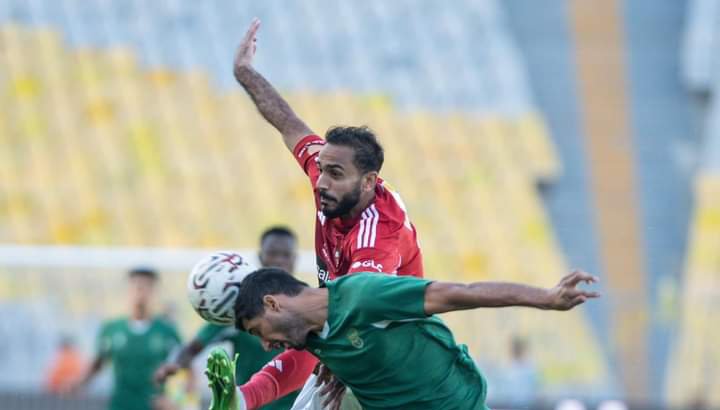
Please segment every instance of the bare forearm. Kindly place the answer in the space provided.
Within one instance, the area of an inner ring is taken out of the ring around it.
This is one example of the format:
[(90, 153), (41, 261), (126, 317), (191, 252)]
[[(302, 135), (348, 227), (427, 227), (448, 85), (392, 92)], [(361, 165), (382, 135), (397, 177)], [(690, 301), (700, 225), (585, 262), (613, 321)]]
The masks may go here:
[(299, 119), (290, 106), (267, 80), (250, 66), (238, 66), (234, 71), (237, 81), (242, 85), (253, 101), (262, 116), (283, 135), (286, 144), (291, 151), (297, 142), (304, 136), (312, 133), (303, 121)]
[(80, 386), (84, 386), (90, 383), (92, 380), (102, 368), (104, 363), (104, 360), (102, 356), (96, 356), (92, 362), (87, 372), (80, 382)]
[(431, 314), (487, 307), (491, 308), (515, 306), (524, 306), (544, 309), (548, 308), (549, 298), (547, 290), (520, 284), (497, 282), (478, 282), (470, 284), (463, 284), (436, 282), (429, 285), (426, 292), (425, 310), (427, 314)]
[(467, 309), (486, 307), (498, 307), (521, 306), (545, 309), (548, 302), (548, 293), (547, 289), (534, 287), (526, 285), (514, 283), (496, 282), (478, 282), (467, 285), (467, 291), (463, 293), (460, 301), (467, 304)]
[(564, 276), (556, 286), (548, 289), (513, 283), (491, 282), (480, 282), (469, 284), (464, 284), (441, 282), (430, 283), (426, 288), (424, 305), (425, 313), (429, 315), (453, 311), (487, 307), (525, 306), (542, 309), (563, 310), (568, 310), (589, 300), (600, 297), (600, 293), (576, 288), (581, 283), (591, 284), (597, 282), (598, 278), (588, 273), (576, 270), (569, 274)]
[(204, 346), (203, 344), (197, 341), (194, 341), (183, 347), (173, 362), (181, 368), (188, 368), (192, 362), (193, 359), (203, 350)]

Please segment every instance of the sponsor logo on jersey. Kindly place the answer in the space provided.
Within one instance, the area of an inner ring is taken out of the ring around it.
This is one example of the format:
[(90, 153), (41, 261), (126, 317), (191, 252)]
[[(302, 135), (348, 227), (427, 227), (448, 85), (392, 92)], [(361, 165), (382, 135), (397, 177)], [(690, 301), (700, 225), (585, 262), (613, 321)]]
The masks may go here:
[(350, 341), (351, 345), (357, 349), (360, 349), (364, 347), (364, 342), (362, 338), (361, 338), (357, 329), (353, 328), (352, 328), (348, 331), (347, 338)]
[(328, 279), (329, 281), (329, 272), (325, 263), (320, 257), (316, 257), (316, 261), (318, 276), (320, 283), (320, 284), (324, 284)]
[(383, 265), (375, 262), (374, 260), (367, 260), (363, 261), (357, 261), (353, 263), (352, 268), (355, 269), (360, 268), (360, 267), (373, 269), (377, 271), (378, 272), (383, 272)]

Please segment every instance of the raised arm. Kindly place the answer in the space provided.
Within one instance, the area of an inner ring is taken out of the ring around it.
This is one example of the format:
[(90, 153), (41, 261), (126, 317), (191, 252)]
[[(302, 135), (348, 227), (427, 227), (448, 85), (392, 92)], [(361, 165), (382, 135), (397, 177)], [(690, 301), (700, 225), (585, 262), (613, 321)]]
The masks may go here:
[(428, 285), (425, 294), (424, 308), (427, 315), (486, 307), (498, 307), (521, 306), (552, 310), (569, 310), (591, 298), (600, 297), (599, 293), (577, 289), (577, 285), (583, 282), (590, 284), (598, 281), (596, 277), (584, 272), (575, 271), (562, 278), (558, 285), (550, 289), (540, 288), (514, 283), (490, 282), (478, 282), (470, 284), (464, 284), (441, 282), (435, 282)]
[(309, 128), (295, 113), (287, 103), (267, 80), (252, 67), (252, 62), (256, 48), (256, 35), (261, 22), (256, 18), (252, 22), (250, 27), (238, 48), (234, 63), (234, 74), (236, 79), (243, 87), (252, 99), (260, 113), (267, 121), (281, 133), (285, 144), (291, 152), (302, 138), (313, 133)]

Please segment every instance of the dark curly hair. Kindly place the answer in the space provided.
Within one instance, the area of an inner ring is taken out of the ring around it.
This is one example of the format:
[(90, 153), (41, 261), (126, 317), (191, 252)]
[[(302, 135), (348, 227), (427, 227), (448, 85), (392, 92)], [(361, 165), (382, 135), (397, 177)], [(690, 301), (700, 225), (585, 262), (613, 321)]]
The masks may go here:
[(276, 268), (263, 268), (255, 271), (244, 278), (239, 286), (239, 292), (237, 296), (235, 304), (236, 326), (239, 330), (244, 330), (242, 323), (243, 320), (251, 320), (264, 312), (263, 298), (267, 295), (276, 295), (281, 294), (290, 296), (294, 296), (300, 293), (304, 288), (309, 287), (306, 283), (297, 279), (284, 270)]
[(325, 137), (326, 141), (330, 144), (350, 147), (354, 152), (354, 164), (363, 174), (372, 171), (379, 172), (382, 167), (384, 160), (384, 151), (382, 147), (378, 142), (375, 134), (368, 126), (336, 126), (328, 130)]

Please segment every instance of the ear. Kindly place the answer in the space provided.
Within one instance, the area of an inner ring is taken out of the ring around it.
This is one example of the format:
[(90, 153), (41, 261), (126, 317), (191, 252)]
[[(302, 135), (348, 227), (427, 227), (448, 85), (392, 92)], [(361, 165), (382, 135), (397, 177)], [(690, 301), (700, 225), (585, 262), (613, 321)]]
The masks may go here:
[(277, 299), (272, 295), (265, 295), (263, 298), (263, 304), (266, 310), (275, 312), (279, 311), (279, 303)]
[(367, 192), (368, 191), (374, 191), (377, 181), (378, 176), (378, 172), (376, 171), (371, 171), (367, 173), (362, 177), (362, 190)]
[(262, 255), (262, 251), (260, 249), (257, 254), (259, 262), (260, 262), (262, 266), (265, 266)]

